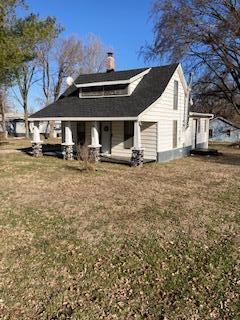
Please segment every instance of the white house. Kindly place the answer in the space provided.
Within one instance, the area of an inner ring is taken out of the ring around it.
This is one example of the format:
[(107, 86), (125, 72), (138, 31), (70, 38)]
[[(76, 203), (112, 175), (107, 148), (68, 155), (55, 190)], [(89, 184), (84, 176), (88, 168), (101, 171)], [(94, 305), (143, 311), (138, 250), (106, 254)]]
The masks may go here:
[(232, 123), (232, 122), (222, 117), (218, 116), (211, 120), (210, 119), (209, 134), (209, 139), (210, 141), (221, 142), (232, 142), (230, 143), (240, 142), (240, 126), (236, 124)]
[(112, 54), (109, 54), (107, 62), (108, 67), (107, 72), (103, 73), (80, 75), (75, 81), (57, 101), (36, 113), (29, 118), (33, 121), (47, 121), (51, 120), (62, 121), (63, 141), (66, 158), (71, 157), (73, 145), (87, 145), (94, 154), (108, 157), (119, 158), (123, 157), (130, 159), (133, 165), (141, 164), (142, 160), (162, 162), (178, 158), (189, 154), (192, 148), (201, 147), (208, 148), (209, 119), (213, 116), (211, 114), (189, 113), (189, 89), (180, 64), (174, 64), (165, 66), (121, 71), (114, 71), (114, 60)]

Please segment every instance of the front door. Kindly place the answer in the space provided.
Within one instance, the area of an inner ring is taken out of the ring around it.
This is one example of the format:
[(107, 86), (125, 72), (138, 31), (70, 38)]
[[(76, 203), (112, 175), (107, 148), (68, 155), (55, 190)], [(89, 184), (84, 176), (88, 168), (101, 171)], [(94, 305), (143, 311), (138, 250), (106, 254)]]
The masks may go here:
[(111, 122), (102, 122), (101, 125), (101, 143), (102, 147), (101, 148), (101, 152), (105, 154), (111, 154)]

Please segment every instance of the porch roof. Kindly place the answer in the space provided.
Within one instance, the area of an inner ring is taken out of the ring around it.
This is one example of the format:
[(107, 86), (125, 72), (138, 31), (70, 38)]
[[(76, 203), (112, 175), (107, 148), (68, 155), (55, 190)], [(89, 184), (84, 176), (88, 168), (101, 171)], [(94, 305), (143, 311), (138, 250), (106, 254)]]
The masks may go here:
[[(153, 67), (143, 78), (135, 90), (130, 96), (126, 96), (93, 98), (79, 98), (77, 87), (72, 86), (54, 103), (37, 112), (30, 117), (30, 120), (39, 120), (49, 118), (95, 118), (135, 118), (140, 114), (161, 96), (170, 80), (178, 65), (178, 64), (169, 65), (160, 67)], [(110, 81), (120, 77), (123, 72), (112, 72), (108, 74), (104, 74)], [(91, 75), (92, 80), (95, 76), (95, 81), (99, 81), (99, 74)], [(132, 69), (131, 74), (134, 74), (140, 70), (136, 69), (134, 73)]]

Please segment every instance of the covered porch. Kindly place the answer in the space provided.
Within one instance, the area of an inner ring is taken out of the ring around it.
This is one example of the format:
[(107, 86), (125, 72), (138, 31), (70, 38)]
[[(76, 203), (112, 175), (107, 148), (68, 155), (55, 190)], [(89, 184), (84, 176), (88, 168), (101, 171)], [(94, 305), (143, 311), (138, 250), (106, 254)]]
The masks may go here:
[(80, 121), (66, 120), (62, 121), (62, 140), (63, 154), (65, 159), (73, 159), (80, 147), (87, 147), (90, 153), (94, 155), (96, 161), (100, 160), (100, 161), (117, 163), (130, 164), (133, 166), (141, 165), (144, 163), (156, 161), (157, 157), (157, 122), (141, 122), (137, 120), (104, 120), (100, 121), (95, 120)]

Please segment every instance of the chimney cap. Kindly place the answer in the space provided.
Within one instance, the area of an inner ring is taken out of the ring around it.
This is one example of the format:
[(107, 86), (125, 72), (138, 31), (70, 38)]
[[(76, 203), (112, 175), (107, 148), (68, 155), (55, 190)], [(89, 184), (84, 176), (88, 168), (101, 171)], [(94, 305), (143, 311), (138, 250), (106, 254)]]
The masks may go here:
[(108, 57), (109, 56), (113, 56), (113, 52), (112, 51), (108, 51), (110, 52), (107, 52)]

